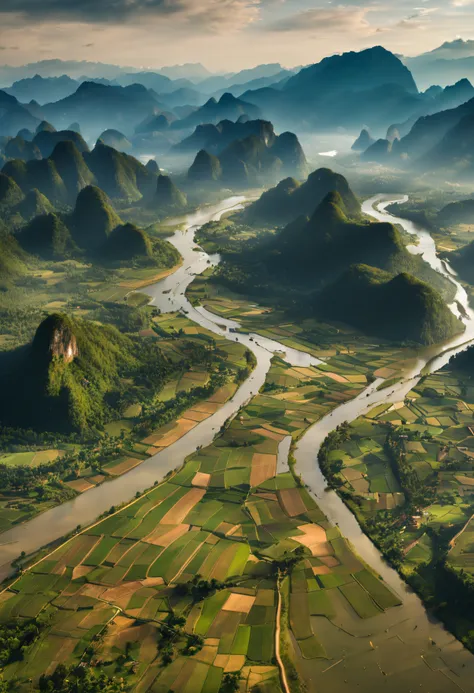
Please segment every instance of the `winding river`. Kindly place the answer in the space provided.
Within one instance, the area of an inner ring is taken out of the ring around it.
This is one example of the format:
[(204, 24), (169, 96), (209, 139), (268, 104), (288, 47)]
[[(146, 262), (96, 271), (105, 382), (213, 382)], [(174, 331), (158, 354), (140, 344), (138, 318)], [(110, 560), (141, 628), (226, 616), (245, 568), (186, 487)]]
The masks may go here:
[[(236, 334), (233, 330), (239, 323), (215, 315), (200, 307), (193, 307), (185, 296), (186, 289), (195, 276), (220, 260), (218, 255), (209, 256), (194, 243), (195, 232), (202, 225), (242, 206), (246, 198), (236, 196), (186, 216), (184, 230), (177, 230), (170, 240), (183, 256), (183, 264), (174, 274), (143, 290), (162, 312), (182, 311), (192, 320), (216, 334), (242, 343), (254, 352), (257, 358), (257, 367), (232, 399), (210, 418), (202, 422), (172, 446), (150, 458), (126, 474), (82, 494), (72, 500), (2, 534), (0, 538), (0, 578), (9, 574), (11, 561), (23, 551), (29, 553), (73, 530), (78, 524), (87, 525), (112, 506), (126, 502), (181, 465), (186, 457), (199, 447), (209, 445), (224, 422), (252, 397), (264, 383), (274, 352), (278, 351), (290, 364), (301, 366), (316, 365), (322, 362), (312, 356), (256, 334)], [(377, 403), (402, 400), (419, 379), (422, 372), (433, 372), (446, 364), (451, 356), (474, 340), (474, 313), (469, 306), (467, 296), (451, 268), (437, 257), (434, 241), (426, 230), (409, 221), (395, 217), (386, 211), (388, 204), (408, 198), (380, 195), (365, 201), (363, 211), (378, 220), (401, 224), (407, 232), (417, 236), (417, 244), (409, 247), (410, 252), (422, 255), (429, 264), (448, 278), (456, 286), (456, 302), (452, 307), (453, 312), (465, 322), (465, 332), (444, 344), (419, 351), (400, 382), (388, 389), (376, 391), (382, 380), (376, 380), (355, 399), (339, 407), (312, 427), (299, 442), (295, 454), (298, 469), (324, 513), (352, 543), (359, 555), (381, 575), (401, 597), (409, 618), (419, 620), (439, 644), (449, 648), (455, 661), (452, 665), (462, 680), (467, 673), (474, 681), (474, 658), (439, 623), (431, 621), (417, 596), (412, 593), (396, 572), (387, 565), (376, 548), (362, 532), (354, 516), (334, 492), (326, 491), (326, 482), (317, 464), (317, 452), (326, 435), (343, 421), (351, 421), (365, 413)], [(459, 690), (474, 690), (460, 686)], [(279, 457), (279, 470), (283, 464)], [(182, 218), (172, 223), (182, 223)]]

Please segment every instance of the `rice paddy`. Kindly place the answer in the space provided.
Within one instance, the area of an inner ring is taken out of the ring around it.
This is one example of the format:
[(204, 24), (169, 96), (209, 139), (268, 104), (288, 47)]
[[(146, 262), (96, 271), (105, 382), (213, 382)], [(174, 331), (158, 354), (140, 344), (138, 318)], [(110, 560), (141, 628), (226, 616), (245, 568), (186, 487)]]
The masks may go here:
[[(336, 593), (356, 620), (372, 620), (398, 604), (398, 597), (355, 556), (337, 528), (331, 526), (309, 494), (289, 470), (277, 475), (276, 464), (279, 443), (289, 435), (294, 440), (313, 422), (337, 405), (336, 392), (348, 400), (362, 384), (335, 380), (316, 367), (299, 372), (275, 356), (266, 384), (286, 382), (256, 396), (226, 427), (212, 445), (193, 454), (179, 472), (132, 503), (67, 542), (23, 574), (6, 592), (0, 608), (0, 621), (42, 613), (49, 616), (47, 629), (25, 654), (24, 662), (7, 665), (4, 676), (34, 679), (44, 670), (45, 656), (51, 672), (59, 662), (92, 664), (100, 660), (107, 673), (122, 676), (135, 691), (185, 690), (194, 693), (217, 693), (226, 673), (239, 671), (244, 692), (258, 683), (279, 690), (279, 673), (274, 661), (278, 568), (291, 556), (299, 557), (291, 574), (289, 624), (295, 639), (295, 656), (305, 661), (324, 661), (328, 655), (311, 615), (322, 615), (331, 620), (338, 612)], [(171, 661), (163, 665), (162, 631), (176, 618), (185, 619), (171, 640)], [(196, 575), (206, 586), (196, 588)]]

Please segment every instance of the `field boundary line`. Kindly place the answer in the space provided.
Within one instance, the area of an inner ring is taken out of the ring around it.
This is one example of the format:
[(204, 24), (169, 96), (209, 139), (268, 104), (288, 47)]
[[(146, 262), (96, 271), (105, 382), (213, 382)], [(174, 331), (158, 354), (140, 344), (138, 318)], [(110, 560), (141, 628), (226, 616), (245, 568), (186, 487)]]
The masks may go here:
[(277, 588), (278, 600), (276, 620), (275, 641), (275, 655), (280, 673), (280, 677), (285, 693), (291, 693), (288, 682), (284, 665), (281, 658), (280, 649), (281, 625), (282, 600), (280, 588), (281, 584), (281, 576), (279, 572), (277, 580)]

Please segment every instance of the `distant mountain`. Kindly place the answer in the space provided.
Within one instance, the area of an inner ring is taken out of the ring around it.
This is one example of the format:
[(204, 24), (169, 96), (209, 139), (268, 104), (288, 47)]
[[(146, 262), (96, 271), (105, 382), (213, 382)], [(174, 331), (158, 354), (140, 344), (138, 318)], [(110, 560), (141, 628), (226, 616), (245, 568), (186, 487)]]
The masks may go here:
[(380, 138), (368, 147), (361, 155), (361, 161), (383, 163), (389, 163), (390, 156), (393, 148), (393, 143), (387, 139)]
[(262, 194), (259, 200), (250, 205), (244, 213), (245, 218), (252, 222), (263, 223), (271, 225), (276, 224), (280, 226), (301, 216), (310, 216), (321, 201), (330, 193), (334, 191), (338, 192), (341, 197), (345, 213), (350, 217), (358, 217), (361, 212), (360, 204), (351, 189), (345, 177), (325, 168), (321, 168), (310, 174), (306, 182), (301, 184), (293, 178), (289, 178), (282, 181), (275, 187)]
[(174, 183), (169, 176), (163, 175), (158, 175), (156, 187), (156, 192), (151, 202), (152, 205), (165, 213), (178, 212), (184, 210), (187, 205), (187, 200), (186, 196)]
[(227, 85), (223, 88), (216, 91), (213, 95), (215, 98), (219, 98), (223, 93), (228, 92), (233, 94), (234, 96), (239, 97), (248, 91), (263, 89), (267, 87), (271, 87), (275, 89), (279, 89), (296, 73), (293, 71), (287, 70), (283, 70), (280, 72), (271, 76), (253, 79), (247, 82)]
[(239, 72), (226, 75), (215, 75), (199, 83), (199, 89), (206, 93), (212, 93), (230, 87), (234, 87), (238, 85), (243, 85), (254, 80), (267, 79), (272, 80), (277, 75), (281, 73), (285, 69), (278, 63), (275, 64), (261, 65), (248, 69), (243, 70)]
[(307, 162), (302, 148), (296, 136), (292, 133), (284, 133), (279, 136), (275, 136), (271, 124), (267, 124), (262, 121), (258, 128), (259, 135), (251, 135), (242, 139), (234, 140), (220, 152), (218, 158), (205, 150), (199, 151), (188, 173), (188, 179), (203, 183), (220, 180), (227, 185), (245, 187), (261, 184), (268, 180), (274, 180), (289, 174), (303, 178), (307, 172)]
[(211, 154), (205, 150), (200, 150), (196, 156), (193, 163), (189, 169), (188, 174), (188, 180), (197, 184), (205, 184), (217, 182), (222, 178), (222, 168), (219, 160), (217, 156)]
[(133, 147), (132, 143), (127, 139), (125, 135), (117, 130), (112, 129), (108, 129), (99, 135), (98, 142), (104, 144), (122, 152), (129, 152)]
[(451, 203), (442, 208), (437, 215), (437, 223), (441, 226), (446, 226), (460, 224), (474, 224), (474, 198)]
[(258, 105), (268, 118), (286, 122), (295, 122), (325, 129), (340, 126), (361, 128), (365, 124), (376, 127), (387, 126), (396, 119), (409, 117), (419, 102), (418, 90), (410, 72), (397, 57), (380, 46), (356, 53), (351, 52), (326, 58), (319, 63), (304, 68), (288, 79), (280, 89), (270, 88), (244, 92), (242, 99)]
[(136, 72), (119, 75), (114, 81), (119, 85), (125, 87), (138, 84), (155, 93), (160, 95), (160, 99), (166, 99), (167, 94), (181, 88), (194, 88), (194, 83), (186, 79), (180, 79), (172, 80), (156, 71)]
[(357, 151), (365, 151), (369, 147), (374, 144), (375, 140), (372, 137), (367, 129), (363, 129), (357, 139), (352, 146), (352, 150)]
[(394, 277), (390, 273), (365, 265), (354, 265), (333, 284), (326, 288), (316, 299), (317, 312), (325, 319), (341, 321), (350, 324), (367, 333), (392, 340), (413, 342), (427, 345), (441, 342), (463, 331), (463, 324), (455, 317), (439, 294), (427, 284), (406, 273), (401, 273)]
[(156, 71), (172, 80), (185, 79), (196, 82), (200, 82), (212, 76), (212, 73), (200, 63), (187, 63), (185, 64), (161, 67)]
[(34, 132), (40, 123), (41, 119), (32, 114), (26, 106), (20, 104), (17, 99), (4, 91), (0, 91), (0, 136), (4, 135), (11, 136), (16, 136), (20, 129), (27, 129)]
[(181, 129), (194, 128), (201, 124), (214, 123), (218, 123), (224, 120), (236, 121), (241, 115), (247, 115), (252, 119), (257, 119), (261, 117), (260, 109), (254, 105), (241, 99), (237, 99), (231, 93), (224, 93), (218, 102), (213, 98), (209, 99), (205, 104), (187, 117), (172, 124), (174, 129)]
[(4, 153), (7, 158), (16, 159), (21, 159), (25, 161), (32, 159), (41, 159), (42, 155), (40, 150), (36, 144), (31, 141), (26, 140), (20, 136), (16, 136), (8, 141), (4, 149)]
[(210, 124), (198, 125), (193, 134), (183, 140), (173, 147), (173, 151), (180, 152), (195, 152), (202, 149), (214, 154), (219, 154), (230, 144), (234, 141), (254, 135), (265, 140), (269, 144), (273, 145), (275, 141), (276, 137), (273, 125), (269, 121), (259, 120), (248, 120), (241, 118), (235, 122), (228, 120), (223, 120), (216, 125)]
[(164, 95), (163, 99), (168, 107), (172, 109), (177, 106), (183, 106), (187, 105), (194, 106), (201, 106), (204, 102), (206, 100), (202, 93), (195, 89), (182, 87)]
[(82, 154), (89, 151), (89, 147), (81, 135), (75, 131), (67, 130), (62, 130), (58, 131), (44, 128), (37, 132), (31, 144), (35, 146), (40, 150), (42, 158), (48, 158), (55, 148), (58, 143), (68, 141), (72, 142), (80, 153)]
[(51, 102), (58, 101), (67, 97), (74, 93), (80, 84), (77, 80), (71, 79), (68, 75), (63, 75), (59, 77), (42, 77), (38, 74), (33, 77), (27, 78), (14, 82), (11, 87), (5, 89), (6, 92), (14, 96), (21, 102), (25, 103), (34, 100), (41, 105)]
[(111, 197), (129, 201), (137, 201), (144, 197), (150, 197), (155, 191), (157, 174), (150, 170), (133, 157), (100, 143), (90, 152), (81, 153), (72, 140), (59, 141), (52, 153), (47, 159), (23, 161), (17, 159), (6, 162), (2, 170), (25, 193), (36, 188), (52, 202), (61, 204), (74, 201), (78, 192), (87, 185), (96, 184)]
[(139, 72), (137, 68), (125, 66), (121, 67), (116, 65), (86, 61), (75, 61), (73, 60), (65, 61), (58, 59), (48, 59), (16, 67), (6, 65), (0, 66), (0, 85), (10, 86), (14, 82), (26, 78), (31, 78), (38, 74), (43, 77), (60, 77), (64, 75), (83, 81), (88, 77), (113, 79), (120, 75), (128, 73)]
[(463, 78), (474, 79), (474, 41), (470, 40), (457, 39), (450, 42), (446, 42), (438, 48), (415, 57), (403, 58), (403, 62), (413, 73), (418, 84), (423, 87), (427, 87), (433, 84), (439, 84), (443, 86), (459, 80)]
[(92, 82), (83, 82), (72, 95), (58, 102), (46, 104), (42, 109), (46, 117), (58, 127), (66, 127), (72, 120), (78, 120), (83, 128), (87, 128), (94, 131), (100, 131), (112, 128), (120, 130), (132, 131), (139, 122), (147, 115), (151, 115), (155, 109), (162, 109), (163, 105), (156, 94), (138, 83), (126, 87), (105, 85)]
[(148, 170), (143, 164), (133, 157), (125, 153), (119, 151), (98, 142), (92, 152), (84, 154), (84, 161), (93, 174), (98, 185), (102, 189), (112, 198), (127, 199), (131, 201), (140, 199), (144, 196), (151, 195), (154, 191), (156, 183), (156, 175)]
[[(445, 254), (453, 268), (457, 271), (460, 277), (465, 281), (474, 286), (474, 242), (472, 242), (459, 249)], [(465, 218), (471, 218), (470, 222), (463, 222), (465, 223), (472, 223), (473, 217), (467, 213)], [(472, 205), (466, 205), (465, 206), (466, 213), (468, 208), (472, 209)], [(465, 201), (469, 203), (473, 201)]]

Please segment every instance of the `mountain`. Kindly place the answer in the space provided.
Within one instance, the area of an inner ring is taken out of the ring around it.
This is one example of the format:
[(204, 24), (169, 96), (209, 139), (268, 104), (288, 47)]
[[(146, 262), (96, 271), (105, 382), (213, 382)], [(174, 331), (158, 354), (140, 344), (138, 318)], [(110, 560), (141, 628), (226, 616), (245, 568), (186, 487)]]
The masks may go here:
[(9, 140), (4, 149), (4, 153), (7, 158), (16, 159), (21, 159), (25, 161), (32, 159), (41, 159), (42, 155), (40, 150), (36, 144), (32, 141), (25, 140), (22, 136), (17, 135), (17, 136)]
[(22, 129), (27, 129), (33, 132), (42, 120), (30, 112), (27, 107), (20, 104), (16, 98), (0, 90), (0, 136), (4, 135), (9, 136), (15, 136)]
[(228, 120), (235, 121), (242, 115), (247, 115), (252, 119), (257, 119), (261, 117), (260, 109), (256, 106), (244, 100), (235, 98), (231, 93), (224, 93), (218, 101), (212, 97), (202, 106), (185, 118), (177, 121), (171, 126), (175, 129), (181, 129), (194, 128), (200, 124), (217, 123), (223, 120)]
[(61, 140), (56, 145), (49, 158), (55, 167), (66, 188), (68, 202), (73, 203), (76, 199), (77, 194), (85, 187), (94, 183), (95, 177), (87, 166), (81, 153), (77, 148), (74, 142), (70, 140)]
[(113, 261), (129, 261), (133, 258), (150, 258), (153, 254), (153, 246), (146, 232), (130, 223), (116, 227), (107, 238), (106, 242), (102, 249), (102, 253), (103, 257)]
[(112, 198), (127, 199), (131, 201), (137, 201), (143, 196), (150, 195), (154, 192), (156, 181), (156, 174), (151, 172), (135, 158), (123, 152), (119, 152), (105, 144), (97, 143), (92, 152), (84, 154), (85, 162), (95, 178), (97, 185), (102, 189)]
[(352, 150), (357, 151), (365, 151), (369, 147), (374, 144), (375, 140), (371, 136), (367, 129), (363, 129), (357, 139), (352, 146)]
[(40, 150), (43, 158), (48, 158), (51, 154), (58, 143), (68, 141), (72, 142), (80, 153), (82, 154), (89, 151), (89, 147), (81, 135), (74, 131), (60, 130), (62, 131), (50, 130), (43, 127), (34, 137), (32, 144)]
[(463, 325), (452, 313), (439, 294), (427, 284), (406, 273), (401, 273), (394, 277), (390, 273), (365, 265), (354, 265), (333, 284), (325, 288), (316, 298), (316, 310), (324, 318), (348, 323), (367, 333), (392, 340), (413, 342), (427, 345), (441, 342), (464, 330)]
[(73, 78), (80, 80), (84, 80), (85, 76), (97, 78), (102, 78), (113, 79), (122, 74), (132, 72), (138, 72), (137, 68), (126, 66), (121, 67), (116, 65), (89, 61), (61, 60), (56, 58), (43, 60), (16, 67), (6, 65), (0, 66), (0, 84), (10, 84), (16, 80), (28, 77), (33, 77), (38, 74), (44, 77), (59, 77), (65, 74)]
[(331, 192), (336, 191), (340, 194), (346, 214), (350, 217), (358, 217), (361, 211), (360, 204), (351, 190), (346, 178), (326, 168), (322, 168), (311, 173), (306, 182), (302, 184), (291, 178), (283, 180), (275, 187), (262, 194), (260, 198), (246, 209), (244, 215), (246, 219), (252, 222), (281, 225), (302, 216), (308, 216), (312, 214), (319, 203)]
[(447, 227), (451, 225), (462, 224), (474, 224), (474, 198), (451, 203), (442, 208), (437, 215), (437, 222), (440, 226)]
[(16, 240), (12, 235), (5, 235), (0, 237), (0, 291), (4, 291), (11, 287), (15, 280), (26, 274), (28, 270), (26, 263), (26, 256)]
[(116, 78), (117, 83), (125, 87), (132, 85), (140, 85), (158, 94), (164, 95), (181, 87), (187, 87), (192, 88), (194, 84), (186, 80), (172, 80), (156, 71), (137, 72), (127, 73), (120, 75)]
[(244, 120), (240, 119), (235, 122), (228, 120), (224, 120), (215, 125), (210, 123), (198, 125), (192, 135), (189, 136), (173, 147), (173, 151), (180, 152), (194, 152), (204, 149), (213, 154), (219, 154), (230, 144), (234, 141), (255, 135), (266, 140), (269, 144), (274, 142), (276, 136), (274, 129), (273, 124), (268, 121), (258, 119), (256, 120)]
[(1, 172), (10, 177), (25, 194), (31, 190), (36, 188), (52, 202), (61, 204), (67, 201), (69, 196), (64, 182), (60, 176), (53, 161), (49, 159), (33, 160), (26, 162), (17, 159), (6, 162)]
[(135, 134), (146, 133), (161, 132), (166, 130), (170, 127), (171, 123), (177, 120), (173, 114), (164, 112), (160, 113), (156, 113), (156, 112), (146, 118), (135, 127)]
[(403, 62), (411, 70), (419, 84), (423, 87), (435, 84), (445, 85), (466, 77), (474, 79), (474, 41), (470, 40), (457, 39), (446, 43), (433, 50), (415, 57), (403, 58)]
[(47, 214), (38, 216), (31, 220), (29, 224), (20, 231), (17, 237), (20, 244), (27, 252), (41, 257), (48, 260), (54, 260), (63, 259), (78, 250), (65, 223), (54, 213)]
[(212, 73), (200, 63), (187, 63), (185, 64), (161, 67), (158, 71), (160, 74), (172, 80), (181, 79), (186, 79), (197, 82), (204, 80), (212, 76)]
[(188, 180), (198, 184), (213, 182), (220, 180), (222, 176), (222, 168), (219, 159), (215, 156), (204, 150), (200, 150), (196, 156), (193, 163), (188, 171)]
[(272, 127), (264, 129), (264, 135), (251, 135), (242, 139), (234, 140), (216, 157), (201, 149), (188, 172), (188, 179), (202, 182), (220, 180), (226, 185), (234, 185), (240, 187), (246, 187), (261, 184), (268, 180), (276, 180), (286, 174), (304, 177), (307, 172), (307, 164), (305, 156), (297, 137), (292, 133), (284, 133), (279, 136), (275, 136)]
[[(43, 120), (38, 126), (36, 129), (35, 134), (37, 134), (44, 131), (46, 132), (50, 132), (51, 133), (56, 132), (56, 129), (52, 124), (45, 120)], [(74, 130), (74, 128), (69, 128), (69, 130)]]
[(74, 210), (71, 217), (71, 227), (73, 238), (79, 247), (93, 253), (99, 251), (105, 244), (109, 236), (115, 228), (122, 225), (122, 221), (113, 208), (106, 194), (99, 187), (88, 186), (79, 193)]
[(52, 314), (39, 325), (32, 343), (22, 353), (17, 366), (8, 375), (3, 385), (14, 393), (7, 405), (0, 404), (2, 421), (14, 425), (19, 424), (41, 429), (66, 432), (96, 430), (106, 421), (108, 407), (105, 398), (107, 393), (120, 389), (120, 375), (135, 365), (135, 345), (130, 339), (111, 326), (104, 326), (70, 317), (64, 314)]
[(438, 169), (445, 171), (447, 169), (453, 169), (455, 175), (463, 177), (468, 176), (472, 177), (474, 174), (474, 134), (473, 130), (474, 122), (474, 109), (473, 112), (465, 116), (453, 127), (446, 133), (443, 137), (432, 149), (419, 159), (417, 164), (429, 170)]
[(43, 77), (37, 74), (34, 77), (24, 78), (13, 83), (11, 87), (5, 89), (6, 92), (14, 96), (21, 102), (37, 101), (40, 105), (61, 100), (69, 96), (76, 91), (79, 86), (79, 82), (66, 75), (58, 77)]
[(177, 211), (181, 211), (187, 207), (187, 200), (186, 196), (174, 183), (169, 176), (163, 175), (158, 175), (156, 190), (152, 203), (154, 207), (165, 212)]
[(36, 189), (32, 189), (27, 194), (25, 198), (17, 205), (16, 209), (24, 219), (28, 221), (37, 216), (53, 213), (54, 211), (54, 207), (46, 197)]
[(117, 130), (111, 129), (107, 129), (99, 135), (98, 142), (104, 144), (122, 152), (129, 152), (133, 147), (132, 143), (125, 137), (125, 135)]
[(378, 139), (364, 151), (361, 154), (361, 161), (384, 163), (388, 161), (394, 145), (387, 139)]
[(386, 126), (398, 119), (405, 119), (411, 115), (420, 101), (416, 85), (410, 72), (395, 55), (379, 46), (358, 52), (350, 52), (325, 58), (321, 62), (302, 69), (295, 75), (289, 78), (282, 86), (248, 91), (243, 94), (242, 98), (260, 107), (270, 119), (313, 128), (357, 127), (361, 128), (365, 125), (377, 127)]
[[(474, 284), (474, 242), (472, 242), (459, 249), (445, 254), (451, 265), (458, 273), (461, 278), (462, 279), (470, 284)], [(470, 218), (472, 219), (472, 214)]]
[(156, 94), (140, 84), (134, 84), (125, 87), (100, 84), (86, 81), (70, 96), (57, 102), (46, 104), (42, 109), (46, 117), (58, 126), (64, 127), (73, 120), (78, 120), (82, 127), (98, 132), (111, 128), (132, 131), (139, 122), (148, 114), (152, 114), (155, 109), (163, 107)]
[[(355, 264), (369, 265), (389, 273), (392, 278), (401, 273), (408, 273), (429, 284), (447, 300), (454, 300), (453, 285), (424, 261), (421, 256), (415, 256), (408, 252), (397, 228), (393, 224), (371, 222), (354, 215), (350, 217), (348, 203), (356, 213), (360, 208), (348, 189), (345, 199), (338, 191), (331, 191), (322, 200), (310, 216), (298, 216), (283, 229), (267, 241), (263, 240), (260, 248), (250, 252), (250, 256), (264, 267), (263, 276), (270, 276), (281, 286), (287, 286), (305, 293), (333, 282)], [(300, 185), (290, 196), (302, 189)]]
[(393, 272), (411, 261), (411, 257), (401, 241), (400, 234), (393, 225), (385, 223), (368, 223), (364, 221), (351, 221), (347, 215), (348, 211), (343, 198), (339, 192), (331, 191), (323, 199), (316, 208), (310, 218), (300, 216), (281, 231), (270, 246), (269, 260), (272, 265), (271, 272), (279, 273), (289, 281), (301, 284), (326, 282), (343, 273), (351, 264), (364, 263)]
[[(144, 196), (150, 196), (154, 193), (157, 175), (148, 169), (135, 158), (98, 142), (92, 151), (80, 152), (72, 140), (63, 140), (59, 137), (54, 150), (48, 158), (37, 161), (33, 160), (26, 162), (17, 159), (7, 162), (3, 168), (3, 172), (14, 180), (24, 193), (36, 188), (50, 200), (55, 203), (73, 202), (77, 194), (83, 187), (95, 183), (111, 197), (131, 201), (138, 201)], [(49, 132), (40, 134), (51, 135)], [(52, 135), (62, 135), (58, 132)]]
[(201, 92), (191, 88), (182, 87), (166, 94), (163, 99), (168, 107), (172, 109), (177, 106), (185, 106), (187, 105), (199, 107), (203, 104), (204, 98)]
[(14, 180), (4, 173), (0, 173), (0, 212), (12, 209), (12, 208), (21, 203), (24, 197), (23, 192)]
[(226, 75), (214, 75), (199, 83), (199, 89), (206, 93), (211, 93), (234, 86), (240, 85), (244, 85), (255, 80), (265, 79), (274, 80), (276, 76), (280, 74), (285, 69), (278, 63), (271, 64), (259, 65), (253, 68), (245, 69), (239, 72)]

